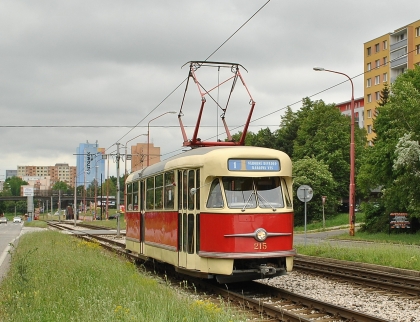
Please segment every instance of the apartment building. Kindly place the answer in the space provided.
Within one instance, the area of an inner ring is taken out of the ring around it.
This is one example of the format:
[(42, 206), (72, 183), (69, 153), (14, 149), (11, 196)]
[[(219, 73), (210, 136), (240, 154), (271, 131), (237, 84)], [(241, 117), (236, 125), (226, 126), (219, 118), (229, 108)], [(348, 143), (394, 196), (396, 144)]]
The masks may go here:
[[(361, 98), (355, 98), (354, 101), (354, 107), (355, 125), (359, 125), (359, 129), (364, 127), (364, 97), (359, 97)], [(351, 100), (339, 103), (336, 104), (336, 107), (340, 110), (341, 114), (351, 117)]]
[(143, 169), (148, 165), (152, 165), (156, 163), (160, 162), (160, 147), (155, 147), (153, 143), (149, 144), (149, 146), (145, 143), (138, 143), (135, 145), (131, 146), (131, 172)]
[(42, 178), (49, 177), (49, 183), (50, 185), (49, 190), (58, 181), (66, 182), (69, 186), (73, 187), (74, 185), (76, 174), (76, 166), (70, 166), (65, 163), (58, 163), (53, 166), (17, 166), (17, 176), (22, 178), (25, 177), (38, 177)]
[(388, 33), (364, 43), (364, 106), (364, 123), (367, 133), (368, 144), (371, 145), (375, 135), (373, 131), (373, 120), (375, 116), (376, 109), (380, 100), (380, 95), (385, 83), (390, 84), (395, 81), (396, 77), (408, 69), (413, 69), (415, 65), (420, 65), (420, 20), (397, 29), (393, 32)]

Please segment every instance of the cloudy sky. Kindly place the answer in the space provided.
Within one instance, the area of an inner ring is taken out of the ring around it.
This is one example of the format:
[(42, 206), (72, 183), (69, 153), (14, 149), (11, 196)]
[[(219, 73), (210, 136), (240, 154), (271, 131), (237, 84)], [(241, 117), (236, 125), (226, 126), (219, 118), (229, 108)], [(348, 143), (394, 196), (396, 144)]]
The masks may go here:
[[(163, 113), (180, 110), (188, 69), (184, 64), (193, 59), (241, 63), (247, 70), (242, 74), (256, 104), (250, 131), (256, 132), (268, 126), (275, 131), (287, 105), (297, 110), (303, 97), (309, 97), (345, 80), (343, 76), (312, 71), (314, 65), (340, 71), (352, 77), (363, 73), (363, 43), (419, 19), (417, 0), (386, 1), (337, 0), (299, 1), (261, 0), (160, 0), (89, 1), (3, 0), (0, 6), (0, 180), (4, 180), (5, 169), (16, 169), (17, 165), (53, 165), (58, 162), (76, 165), (76, 148), (79, 143), (96, 141), (110, 153), (114, 153), (117, 141), (124, 145), (134, 137), (147, 133), (148, 122)], [(150, 123), (150, 141), (160, 147), (163, 159), (182, 151), (182, 136), (176, 114), (167, 114)], [(233, 103), (225, 118), (232, 129), (243, 124), (248, 109), (249, 96), (238, 85)], [(187, 128), (187, 135), (191, 137), (200, 104), (200, 97), (196, 87), (190, 84), (182, 119)], [(200, 138), (206, 139), (218, 134), (224, 139), (214, 102), (208, 99)], [(350, 85), (345, 83), (311, 98), (337, 103), (350, 99)], [(212, 88), (224, 75), (216, 69), (210, 69), (203, 74), (206, 88)], [(356, 97), (363, 97), (363, 81), (361, 76), (354, 79)], [(224, 102), (222, 89), (211, 96)], [(147, 136), (141, 136), (128, 143), (147, 142)], [(201, 69), (196, 75), (201, 79)]]

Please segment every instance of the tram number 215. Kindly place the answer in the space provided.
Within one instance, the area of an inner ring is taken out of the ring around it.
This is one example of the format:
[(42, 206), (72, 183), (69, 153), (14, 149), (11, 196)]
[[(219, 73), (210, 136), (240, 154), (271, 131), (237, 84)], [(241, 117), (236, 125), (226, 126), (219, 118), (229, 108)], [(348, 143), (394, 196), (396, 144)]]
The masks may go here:
[(267, 249), (267, 243), (254, 243), (254, 250), (263, 250)]

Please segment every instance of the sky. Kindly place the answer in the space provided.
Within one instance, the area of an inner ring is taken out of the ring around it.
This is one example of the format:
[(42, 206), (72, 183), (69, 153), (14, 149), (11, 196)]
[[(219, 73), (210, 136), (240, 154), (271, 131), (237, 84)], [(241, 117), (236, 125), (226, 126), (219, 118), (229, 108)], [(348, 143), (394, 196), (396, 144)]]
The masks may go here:
[[(116, 143), (120, 143), (121, 153), (135, 143), (147, 143), (148, 124), (150, 142), (161, 148), (161, 160), (183, 152), (183, 138), (178, 119), (185, 88), (189, 61), (233, 62), (241, 64), (246, 70), (240, 69), (247, 87), (256, 104), (249, 130), (255, 133), (264, 128), (277, 129), (288, 105), (295, 111), (301, 108), (301, 99), (305, 97), (336, 104), (351, 99), (351, 88), (348, 82), (324, 91), (328, 88), (344, 81), (344, 76), (312, 70), (317, 66), (345, 73), (354, 78), (355, 98), (363, 96), (363, 43), (420, 19), (417, 0), (388, 1), (334, 0), (305, 1), (253, 0), (160, 0), (125, 1), (95, 0), (50, 1), (44, 0), (2, 0), (0, 6), (0, 180), (4, 180), (6, 170), (16, 170), (18, 165), (54, 165), (61, 162), (76, 166), (76, 149), (79, 143), (96, 142), (110, 154), (116, 153)], [(208, 96), (199, 138), (225, 138), (214, 99), (224, 106), (228, 87), (224, 87)], [(249, 97), (240, 82), (236, 86), (225, 119), (233, 135), (241, 130), (249, 110)], [(187, 137), (191, 138), (201, 102), (197, 86), (190, 81), (182, 111)], [(230, 69), (202, 68), (197, 71), (197, 77), (207, 90), (230, 75)], [(110, 175), (115, 175), (116, 163), (110, 166)]]

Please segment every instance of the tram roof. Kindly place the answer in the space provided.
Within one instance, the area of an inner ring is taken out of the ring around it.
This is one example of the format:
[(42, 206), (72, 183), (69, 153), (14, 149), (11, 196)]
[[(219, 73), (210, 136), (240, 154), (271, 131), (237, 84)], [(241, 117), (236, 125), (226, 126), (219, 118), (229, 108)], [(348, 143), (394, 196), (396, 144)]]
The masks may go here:
[(242, 146), (215, 146), (213, 147), (203, 147), (192, 149), (162, 161), (132, 173), (127, 177), (127, 181), (133, 181), (137, 178), (147, 176), (167, 170), (175, 168), (185, 169), (201, 167), (205, 162), (209, 162), (211, 158), (215, 160), (225, 160), (231, 158), (240, 158), (247, 159), (254, 158), (263, 159), (278, 158), (283, 165), (290, 164), (291, 166), (291, 161), (288, 155), (282, 151), (262, 147)]

